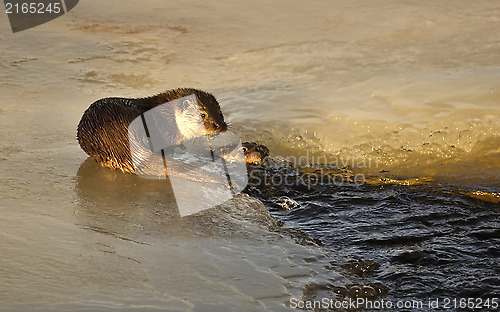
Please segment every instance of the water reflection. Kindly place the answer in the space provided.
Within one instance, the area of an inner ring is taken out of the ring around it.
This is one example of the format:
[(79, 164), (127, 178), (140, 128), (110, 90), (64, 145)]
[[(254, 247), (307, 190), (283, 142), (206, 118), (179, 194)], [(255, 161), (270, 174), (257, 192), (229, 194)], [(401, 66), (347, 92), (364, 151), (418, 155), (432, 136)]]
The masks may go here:
[(79, 200), (81, 211), (85, 218), (81, 221), (87, 226), (115, 233), (116, 229), (131, 231), (147, 228), (151, 229), (160, 225), (174, 226), (180, 218), (169, 180), (153, 180), (143, 179), (138, 176), (104, 168), (89, 157), (80, 167), (77, 174), (76, 190)]

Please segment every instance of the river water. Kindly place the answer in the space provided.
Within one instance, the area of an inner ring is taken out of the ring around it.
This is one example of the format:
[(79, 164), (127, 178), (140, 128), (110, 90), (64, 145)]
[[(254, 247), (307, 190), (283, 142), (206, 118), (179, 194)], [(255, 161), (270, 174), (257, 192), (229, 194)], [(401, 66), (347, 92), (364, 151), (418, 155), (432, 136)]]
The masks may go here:
[[(446, 299), (499, 297), (500, 215), (500, 7), (496, 1), (251, 1), (187, 1), (172, 3), (163, 1), (85, 0), (62, 17), (32, 29), (12, 34), (5, 13), (0, 19), (0, 181), (0, 310), (65, 310), (270, 311), (293, 310), (291, 298), (306, 300), (364, 298), (376, 301), (418, 303), (405, 310), (428, 311), (428, 301), (438, 299), (442, 310)], [(113, 96), (143, 98), (178, 86), (204, 89), (216, 96), (231, 130), (245, 140), (256, 141), (269, 147), (274, 164), (286, 158), (289, 163), (257, 169), (254, 178), (295, 176), (290, 163), (308, 174), (325, 165), (359, 179), (346, 178), (339, 183), (256, 183), (224, 206), (181, 219), (174, 209), (171, 193), (159, 182), (107, 170), (89, 160), (76, 141), (76, 127), (85, 109), (96, 99)]]

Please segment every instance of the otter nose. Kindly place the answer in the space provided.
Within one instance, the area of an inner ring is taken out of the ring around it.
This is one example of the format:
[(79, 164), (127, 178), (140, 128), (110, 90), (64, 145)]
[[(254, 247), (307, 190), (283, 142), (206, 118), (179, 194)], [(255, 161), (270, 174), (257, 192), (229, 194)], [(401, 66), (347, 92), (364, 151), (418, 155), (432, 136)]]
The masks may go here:
[(224, 122), (220, 123), (213, 123), (214, 129), (216, 129), (216, 131), (222, 132), (227, 130), (227, 124)]

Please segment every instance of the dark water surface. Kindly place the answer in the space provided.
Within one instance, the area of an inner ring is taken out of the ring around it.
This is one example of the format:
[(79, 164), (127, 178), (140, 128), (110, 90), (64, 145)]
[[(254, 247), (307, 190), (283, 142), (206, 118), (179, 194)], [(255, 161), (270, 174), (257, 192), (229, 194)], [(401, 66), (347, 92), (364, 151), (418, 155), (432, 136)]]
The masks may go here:
[[(429, 311), (428, 301), (438, 299), (442, 310), (455, 310), (453, 299), (474, 298), (476, 303), (485, 302), (487, 298), (498, 298), (500, 294), (500, 228), (499, 224), (500, 210), (498, 204), (482, 201), (453, 190), (453, 186), (431, 185), (378, 185), (347, 183), (340, 185), (317, 185), (309, 188), (305, 180), (292, 184), (250, 186), (247, 191), (261, 199), (277, 219), (284, 221), (286, 225), (304, 230), (314, 238), (319, 240), (326, 246), (351, 259), (342, 266), (352, 273), (363, 277), (370, 282), (379, 282), (388, 287), (386, 295), (379, 299), (390, 300), (394, 305), (398, 301), (414, 302), (407, 311)], [(254, 174), (253, 184), (265, 174), (279, 174), (264, 168), (259, 174)], [(293, 171), (283, 169), (282, 175), (290, 175)], [(451, 300), (448, 308), (444, 304)], [(489, 310), (484, 304), (482, 310)], [(338, 301), (346, 297), (338, 296)], [(417, 305), (423, 303), (422, 308)], [(460, 310), (459, 303), (456, 310)]]

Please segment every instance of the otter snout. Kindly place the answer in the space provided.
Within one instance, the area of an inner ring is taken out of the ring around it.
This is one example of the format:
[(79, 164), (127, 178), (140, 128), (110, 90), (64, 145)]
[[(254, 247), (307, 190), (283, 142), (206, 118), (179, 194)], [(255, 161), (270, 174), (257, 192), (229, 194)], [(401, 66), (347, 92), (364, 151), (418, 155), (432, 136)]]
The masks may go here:
[(223, 132), (227, 130), (227, 124), (224, 122), (220, 122), (222, 123), (214, 123), (214, 126), (217, 131), (222, 132)]
[(219, 132), (225, 132), (227, 129), (227, 124), (223, 121), (219, 122), (211, 121), (207, 121), (209, 122), (205, 122), (205, 127), (208, 133)]

